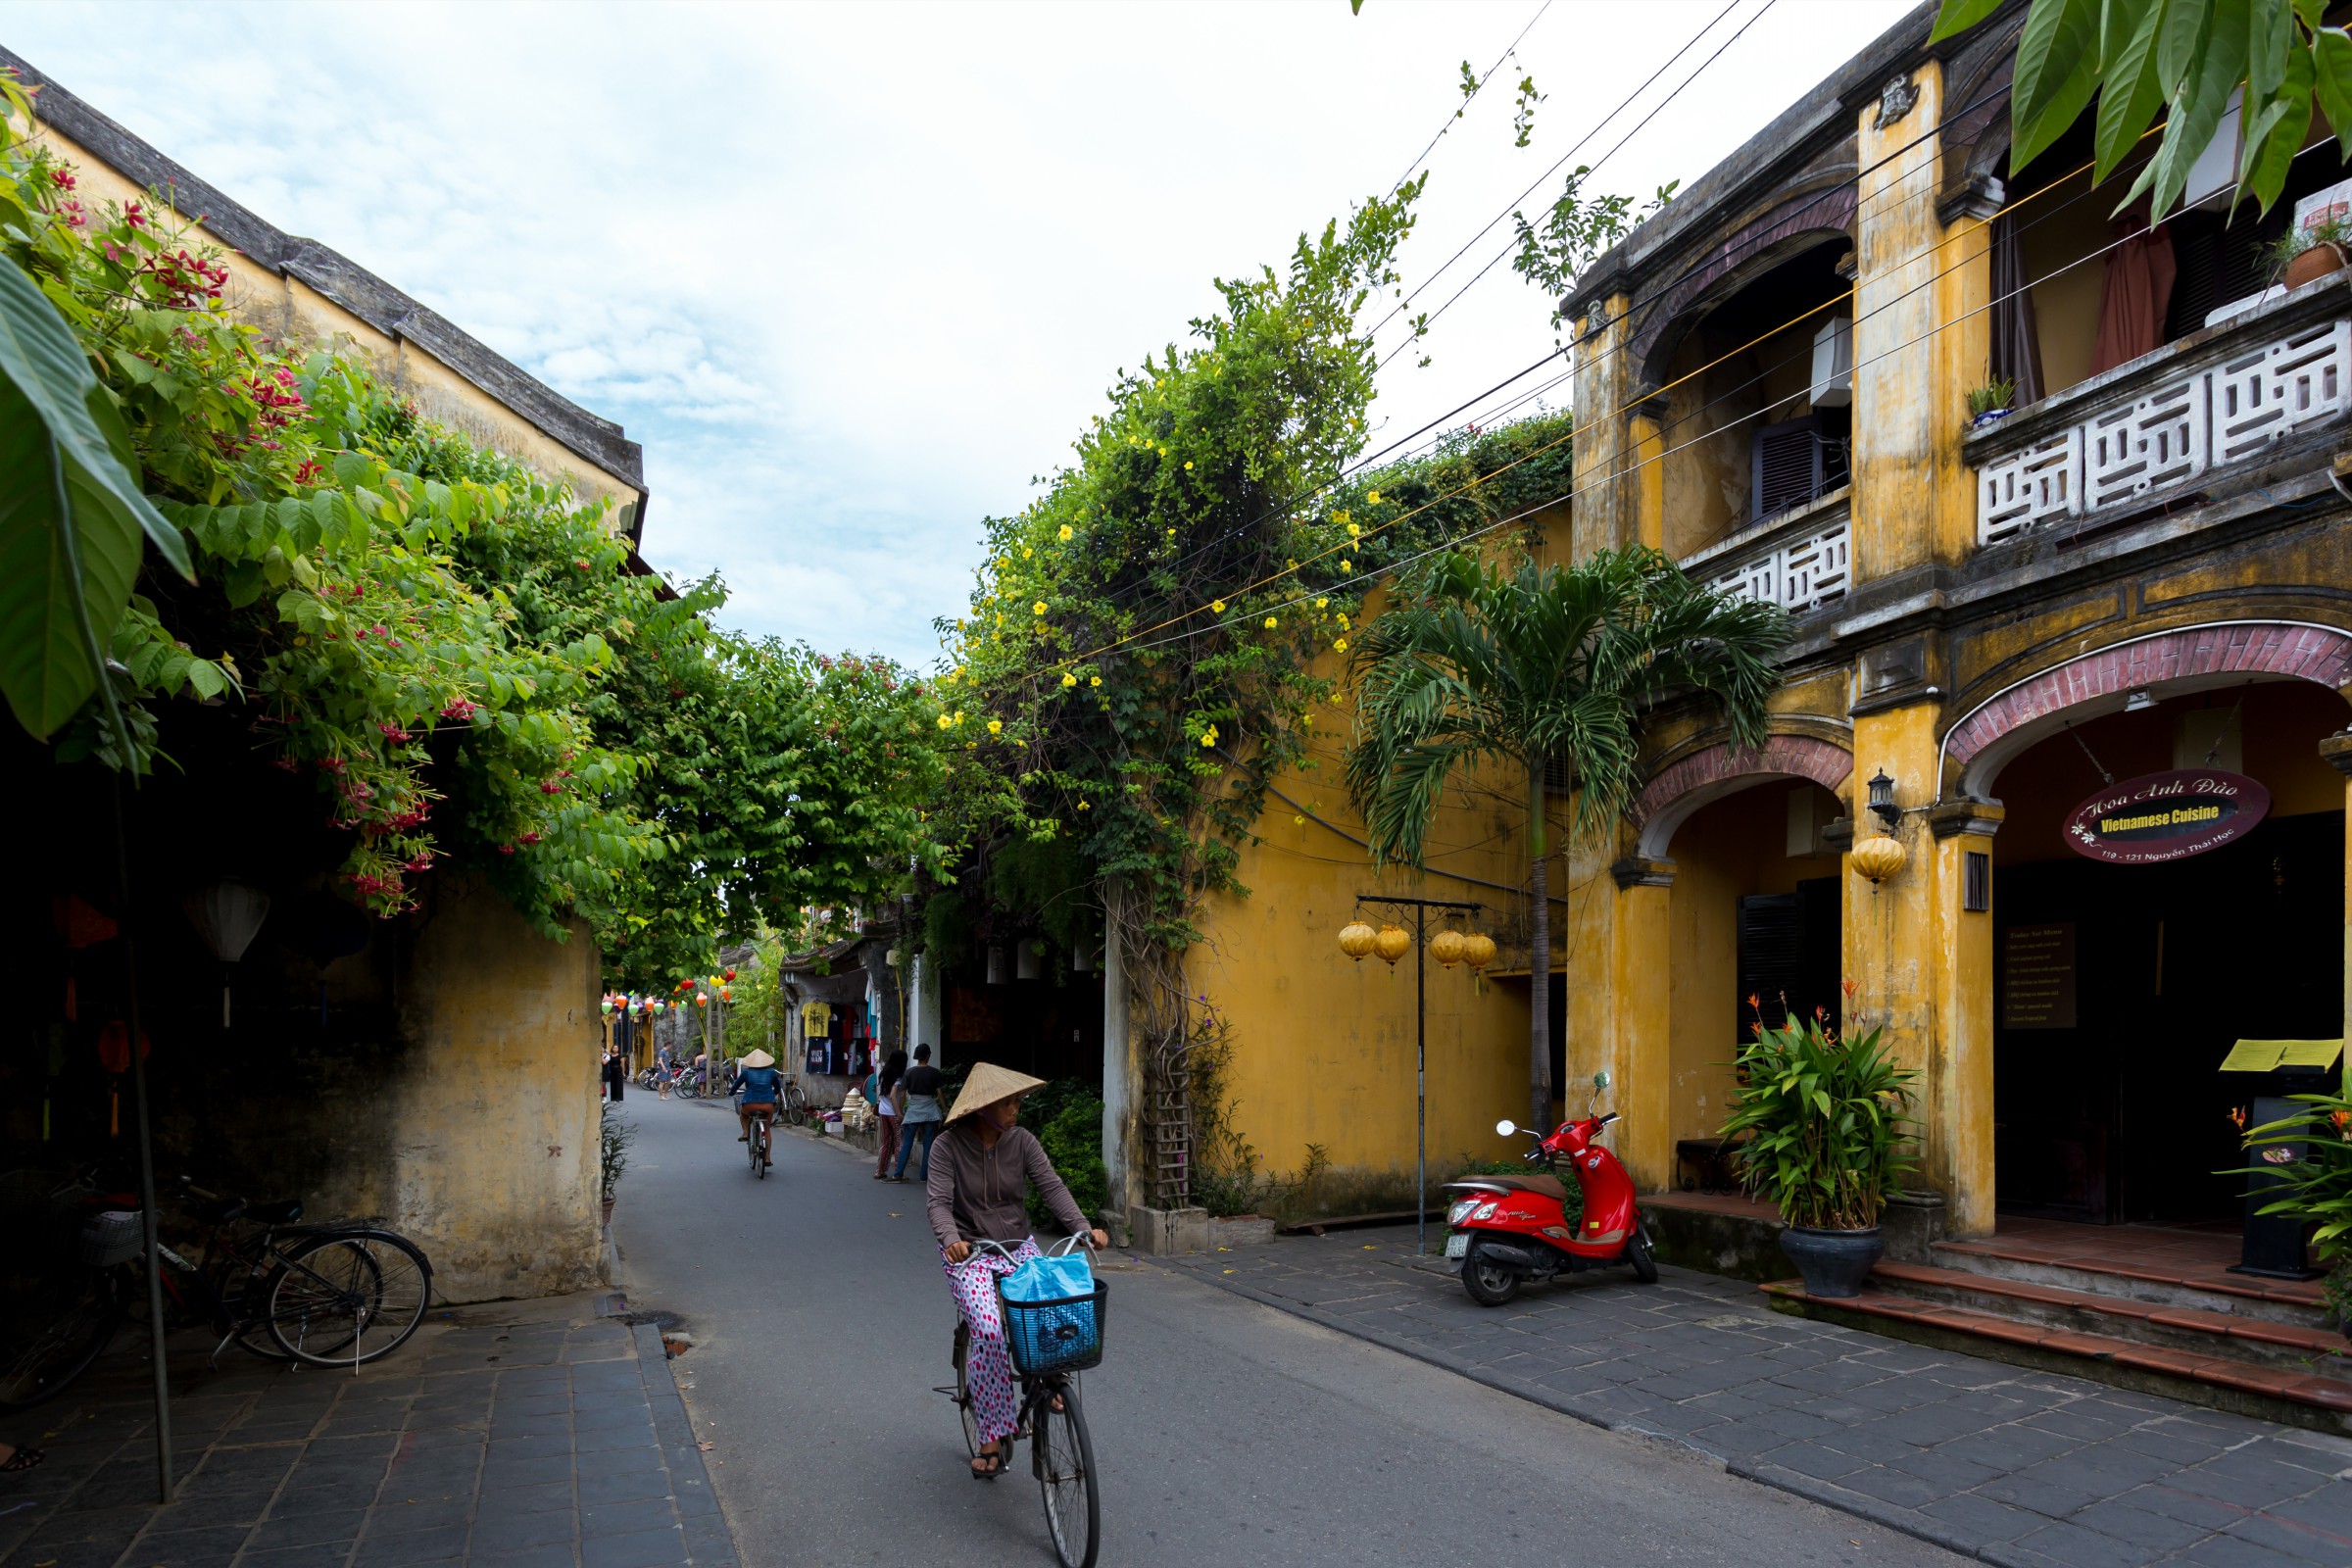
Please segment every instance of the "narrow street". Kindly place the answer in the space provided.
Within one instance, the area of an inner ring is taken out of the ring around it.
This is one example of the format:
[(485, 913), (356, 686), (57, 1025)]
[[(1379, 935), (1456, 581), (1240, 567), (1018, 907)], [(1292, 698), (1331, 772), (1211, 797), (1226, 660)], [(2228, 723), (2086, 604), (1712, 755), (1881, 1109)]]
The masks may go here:
[[(1106, 1365), (1084, 1385), (1103, 1477), (1104, 1563), (1446, 1563), (1561, 1549), (1608, 1563), (1947, 1563), (1960, 1559), (1920, 1542), (1731, 1477), (1682, 1452), (1614, 1435), (1147, 1264), (1113, 1261)], [(1035, 1487), (1020, 1470), (990, 1486), (966, 1480), (955, 1412), (930, 1388), (946, 1380), (951, 1312), (915, 1185), (877, 1184), (855, 1152), (787, 1134), (769, 1179), (755, 1183), (720, 1107), (632, 1095), (625, 1105), (642, 1130), (613, 1221), (632, 1304), (681, 1313), (696, 1347), (675, 1363), (746, 1568), (813, 1562), (1031, 1564), (1051, 1560)]]

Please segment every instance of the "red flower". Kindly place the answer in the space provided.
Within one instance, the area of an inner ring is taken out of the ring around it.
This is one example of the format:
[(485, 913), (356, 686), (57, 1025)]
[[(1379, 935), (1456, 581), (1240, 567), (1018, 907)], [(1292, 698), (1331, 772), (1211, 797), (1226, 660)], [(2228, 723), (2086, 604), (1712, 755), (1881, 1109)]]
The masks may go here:
[(539, 787), (544, 794), (553, 795), (561, 793), (563, 786), (555, 780), (545, 780), (540, 783)]
[(513, 856), (515, 852), (515, 847), (511, 844), (499, 846), (499, 853), (505, 856)]
[(125, 204), (122, 210), (124, 220), (133, 227), (145, 225), (147, 220), (142, 210), (142, 204), (136, 201), (132, 201)]
[(534, 830), (523, 833), (519, 838), (520, 843), (527, 846), (536, 845), (542, 841), (542, 835)]
[(67, 170), (60, 168), (52, 171), (50, 174), (51, 183), (60, 189), (69, 190), (76, 189), (77, 183), (76, 176)]

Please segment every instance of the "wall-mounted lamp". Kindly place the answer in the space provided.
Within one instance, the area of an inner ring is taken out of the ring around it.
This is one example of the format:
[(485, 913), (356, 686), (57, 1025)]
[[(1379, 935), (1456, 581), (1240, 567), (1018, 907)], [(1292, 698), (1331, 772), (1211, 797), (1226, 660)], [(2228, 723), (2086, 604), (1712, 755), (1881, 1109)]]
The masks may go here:
[(1889, 830), (1899, 825), (1903, 810), (1894, 801), (1895, 782), (1881, 768), (1867, 781), (1868, 791), (1867, 808), (1882, 818)]
[(2134, 712), (2150, 710), (2159, 706), (2158, 701), (2145, 688), (2130, 691), (2124, 712)]

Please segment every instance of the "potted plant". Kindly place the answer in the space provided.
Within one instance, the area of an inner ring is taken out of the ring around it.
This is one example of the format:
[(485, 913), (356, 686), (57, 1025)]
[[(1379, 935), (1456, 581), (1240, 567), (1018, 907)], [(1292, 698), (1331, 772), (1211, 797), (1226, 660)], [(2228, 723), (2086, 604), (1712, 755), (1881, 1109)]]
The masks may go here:
[(617, 1184), (626, 1169), (628, 1150), (637, 1133), (637, 1127), (617, 1114), (619, 1107), (607, 1102), (603, 1108), (601, 1135), (600, 1192), (603, 1224), (610, 1224), (614, 1203)]
[(1985, 429), (2006, 418), (2013, 411), (2016, 389), (2014, 380), (2006, 377), (1996, 377), (1969, 391), (1967, 397), (1971, 431)]
[(1787, 1226), (1780, 1243), (1813, 1298), (1852, 1298), (1886, 1249), (1879, 1221), (1885, 1203), (1912, 1163), (1908, 1151), (1913, 1072), (1896, 1064), (1877, 1026), (1845, 1039), (1818, 1009), (1815, 1017), (1768, 1029), (1759, 1017), (1735, 1065), (1739, 1083), (1721, 1135), (1727, 1143), (1743, 1141), (1740, 1168), (1748, 1191), (1769, 1196)]
[(2343, 269), (2352, 258), (2352, 217), (2339, 212), (2291, 227), (2271, 249), (2272, 273), (2278, 284), (2290, 290)]
[(2267, 1191), (2277, 1195), (2258, 1211), (2263, 1214), (2292, 1214), (2315, 1225), (2310, 1241), (2327, 1272), (2323, 1289), (2338, 1331), (2352, 1336), (2352, 1094), (2303, 1094), (2290, 1097), (2309, 1107), (2293, 1116), (2253, 1128), (2245, 1136), (2245, 1147), (2257, 1163), (2230, 1174), (2264, 1177)]

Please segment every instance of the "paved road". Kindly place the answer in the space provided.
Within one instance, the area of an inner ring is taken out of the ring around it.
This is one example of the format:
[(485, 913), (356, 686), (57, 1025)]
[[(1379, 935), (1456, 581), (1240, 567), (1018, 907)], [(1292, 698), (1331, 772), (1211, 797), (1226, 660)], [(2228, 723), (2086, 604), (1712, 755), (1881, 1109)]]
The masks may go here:
[[(1945, 1564), (1962, 1560), (1921, 1542), (1724, 1474), (1696, 1457), (1608, 1433), (1158, 1268), (1112, 1263), (1107, 1363), (1084, 1385), (1104, 1485), (1104, 1565), (1437, 1563), (1572, 1555), (1609, 1564)], [(745, 1565), (934, 1562), (1029, 1567), (1052, 1560), (1034, 1485), (1018, 1472), (991, 1485), (967, 1480), (954, 1411), (929, 1387), (947, 1380), (952, 1312), (914, 1185), (878, 1184), (854, 1152), (799, 1136), (780, 1138), (776, 1172), (755, 1184), (717, 1108), (632, 1096), (626, 1105), (643, 1130), (614, 1220), (632, 1304), (681, 1312), (698, 1345), (676, 1363)]]

